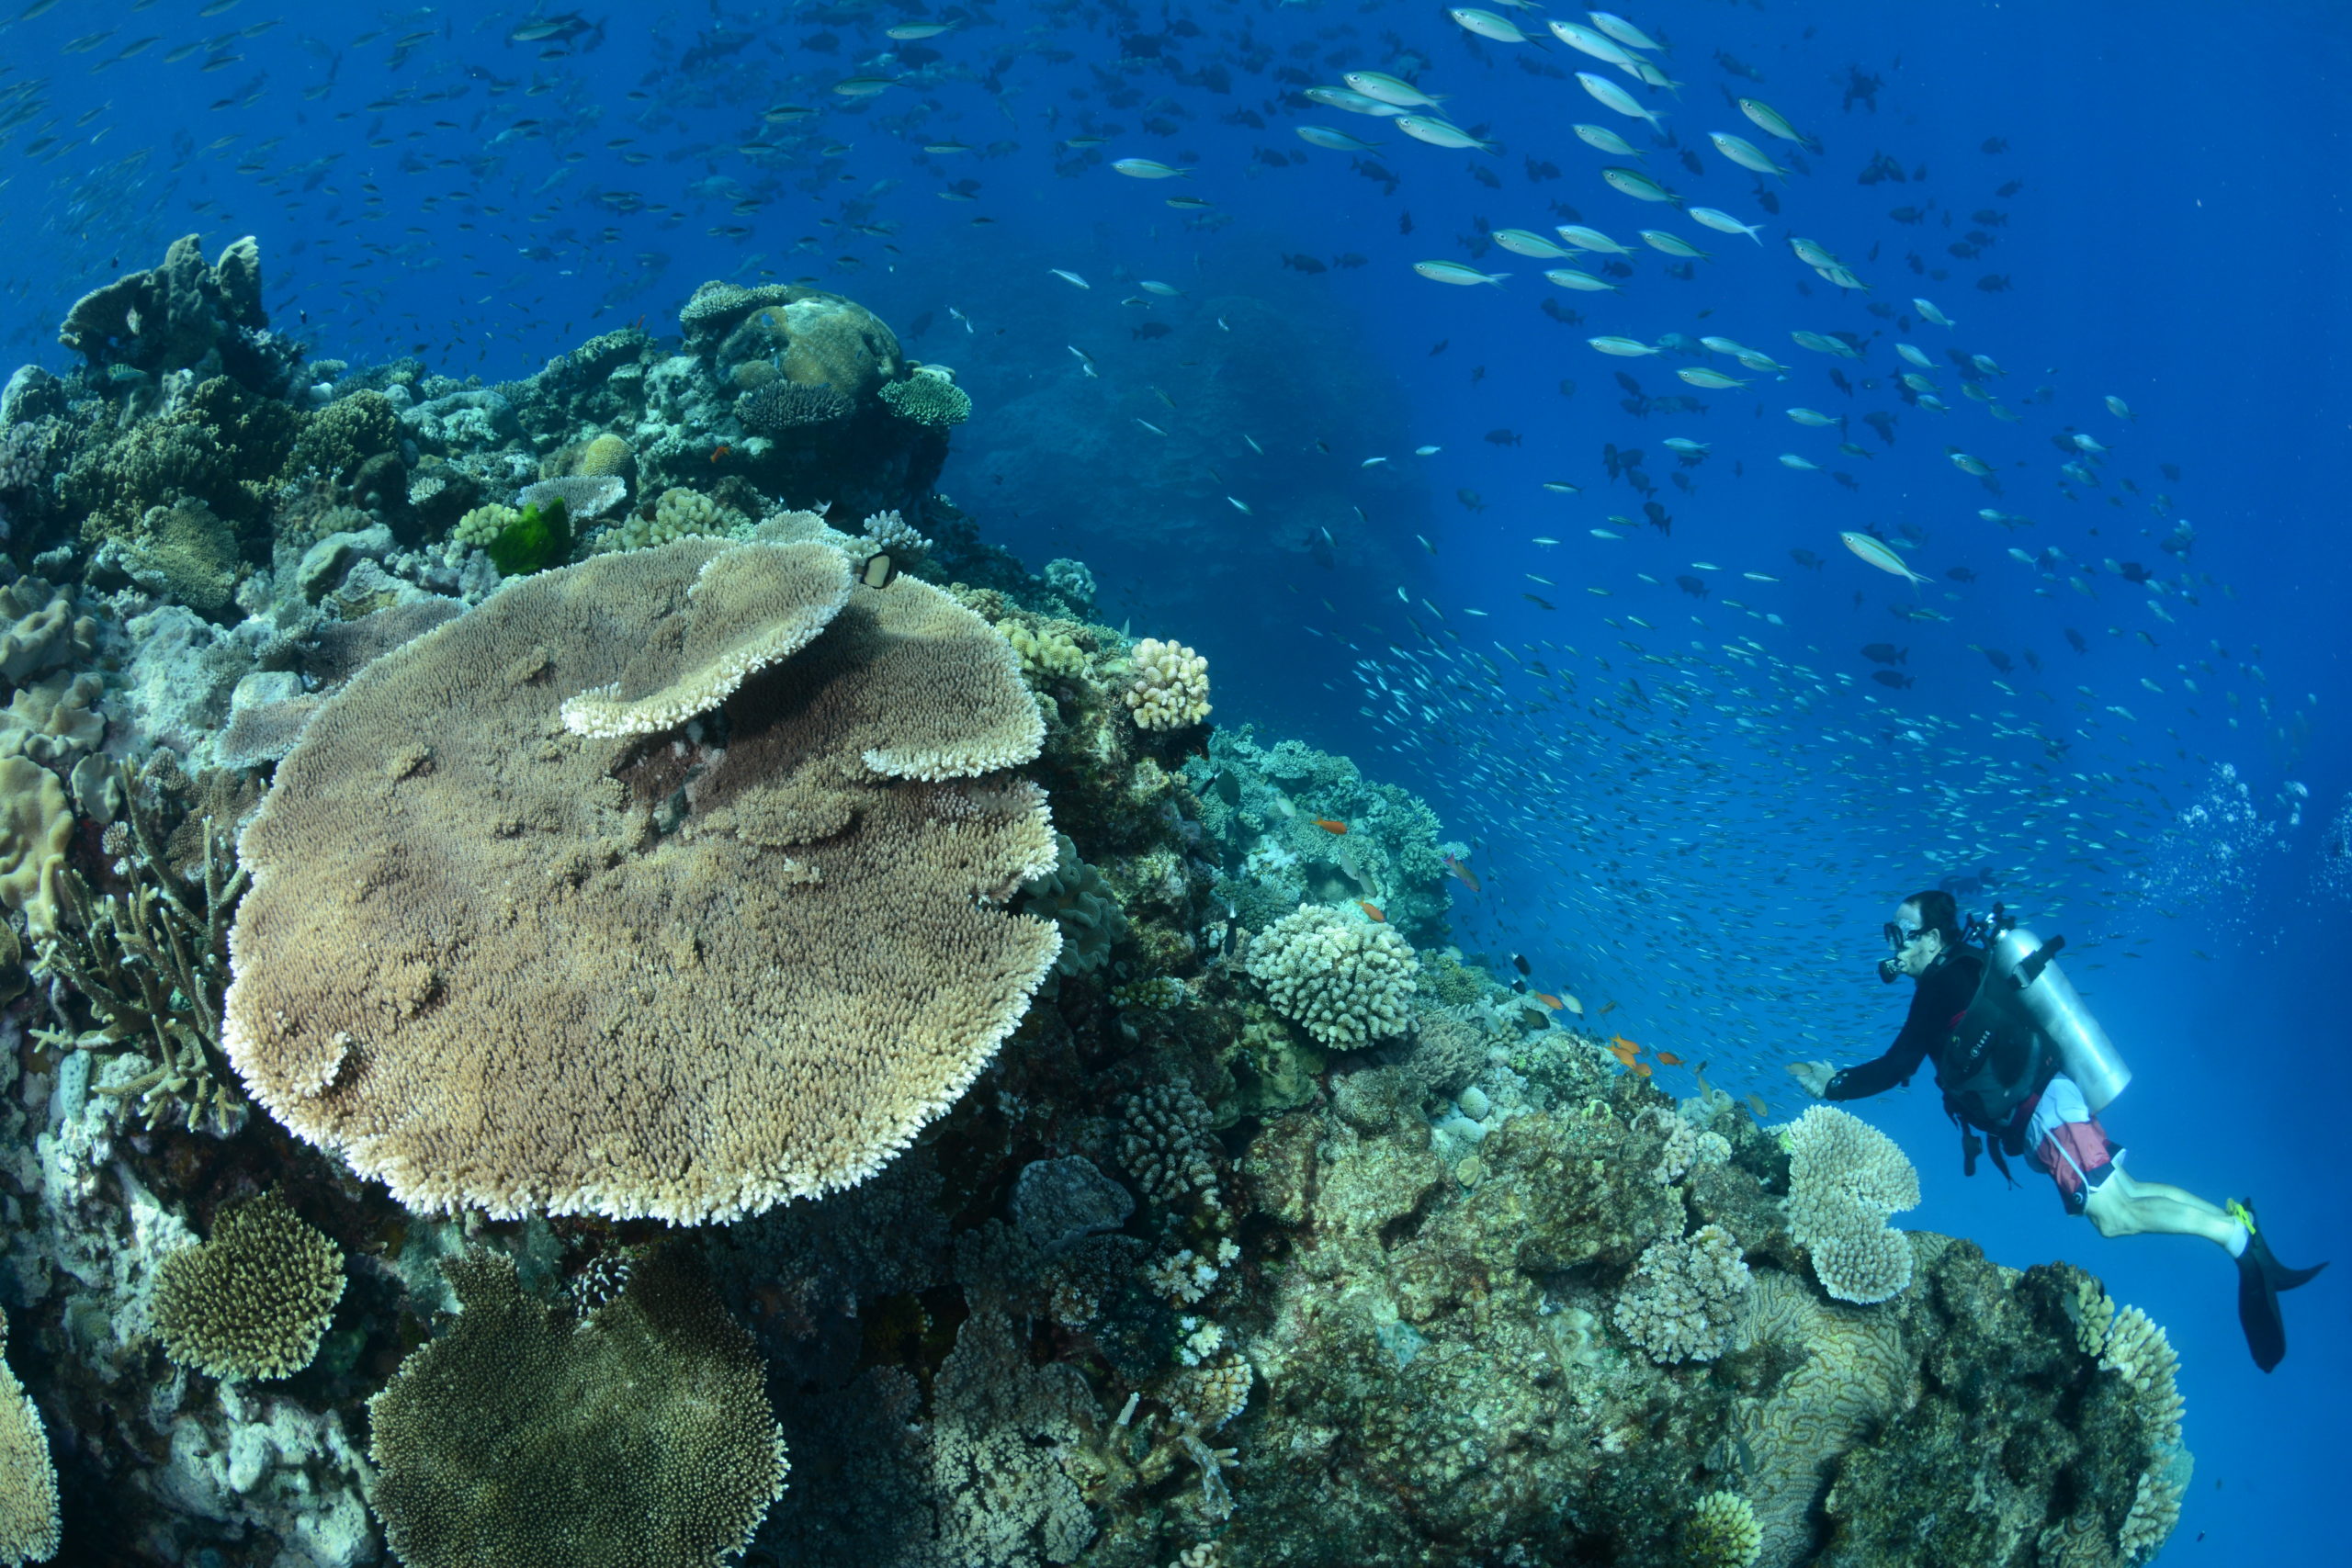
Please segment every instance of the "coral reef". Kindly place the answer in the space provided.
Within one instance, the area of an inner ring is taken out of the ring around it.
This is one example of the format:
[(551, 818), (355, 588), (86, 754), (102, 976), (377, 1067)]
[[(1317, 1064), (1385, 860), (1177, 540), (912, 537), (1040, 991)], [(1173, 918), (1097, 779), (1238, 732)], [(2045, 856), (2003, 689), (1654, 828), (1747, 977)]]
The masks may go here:
[(1684, 1533), (1684, 1551), (1692, 1568), (1747, 1568), (1756, 1562), (1761, 1548), (1761, 1535), (1751, 1506), (1738, 1493), (1719, 1490), (1702, 1498)]
[(1886, 1227), (1890, 1214), (1914, 1207), (1920, 1201), (1917, 1172), (1897, 1144), (1870, 1124), (1833, 1106), (1815, 1105), (1790, 1128), (1792, 1235), (1809, 1253), (1817, 1277), (1833, 1298), (1864, 1303), (1885, 1301), (1905, 1290), (1912, 1279), (1912, 1252), (1900, 1233)]
[(80, 354), (92, 367), (127, 367), (153, 376), (176, 371), (234, 375), (263, 391), (280, 389), (295, 357), (271, 342), (263, 306), (259, 247), (251, 235), (229, 243), (213, 265), (205, 265), (199, 236), (189, 234), (171, 243), (159, 267), (133, 272), (81, 298), (69, 310), (59, 333), (59, 344)]
[(56, 774), (24, 756), (0, 757), (0, 904), (24, 913), (28, 933), (37, 939), (53, 931), (57, 926), (58, 880), (74, 830), (74, 814)]
[[(1211, 730), (1207, 757), (1190, 757), (1182, 766), (1201, 806), (1204, 837), (1216, 847), (1218, 894), (1246, 926), (1260, 928), (1305, 902), (1340, 905), (1369, 901), (1404, 938), (1425, 950), (1444, 942), (1450, 897), (1445, 853), (1467, 853), (1466, 845), (1442, 843), (1436, 818), (1427, 806), (1399, 787), (1366, 781), (1350, 759), (1320, 752), (1290, 739), (1262, 748), (1245, 728)], [(1348, 831), (1333, 834), (1322, 822), (1340, 822)]]
[(487, 1562), (519, 1568), (702, 1568), (746, 1543), (786, 1483), (786, 1448), (763, 1393), (763, 1369), (752, 1346), (704, 1283), (673, 1259), (658, 1258), (632, 1268), (626, 1290), (579, 1322), (525, 1295), (510, 1260), (476, 1254), (444, 1264), (464, 1309), (448, 1329), (407, 1359), (389, 1385), (370, 1401), (371, 1458), (382, 1472), (372, 1498), (392, 1548), (410, 1568), (475, 1568)]
[[(790, 284), (707, 286), (668, 337), (624, 327), (487, 386), (415, 360), (311, 362), (233, 304), (253, 255), (207, 269), (191, 244), (118, 298), (160, 289), (164, 316), (77, 329), (102, 361), (0, 393), (0, 503), (25, 575), (0, 590), (0, 1286), (59, 1472), (62, 1549), (82, 1562), (354, 1567), (432, 1562), (790, 1562), (800, 1568), (1669, 1562), (2116, 1568), (2152, 1555), (2190, 1474), (2169, 1344), (2064, 1265), (2018, 1275), (1973, 1247), (1886, 1222), (1910, 1201), (1909, 1168), (1883, 1138), (1822, 1113), (1786, 1131), (1705, 1089), (1681, 1104), (1453, 936), (1445, 832), (1426, 804), (1351, 761), (1207, 716), (1204, 666), (1103, 624), (1087, 563), (1032, 572), (933, 487), (952, 437), (1030, 442), (982, 456), (974, 481), (1043, 507), (1139, 460), (1117, 432), (995, 405), (983, 431), (944, 367), (908, 365), (890, 329), (852, 300)], [(219, 1290), (191, 1290), (248, 1233), (296, 1241), (298, 1310), (225, 1314), (234, 1355), (206, 1352)], [(1246, 301), (1248, 383), (1177, 393), (1238, 430), (1303, 386), (1312, 344)], [(504, 563), (526, 507), (567, 529)]]
[(274, 1190), (220, 1209), (208, 1241), (166, 1256), (157, 1272), (153, 1309), (154, 1323), (166, 1352), (175, 1361), (218, 1378), (285, 1379), (310, 1364), (345, 1287), (342, 1255), (330, 1240), (301, 1221)]
[(736, 405), (738, 415), (746, 430), (770, 437), (846, 421), (856, 410), (852, 398), (828, 385), (805, 385), (776, 379), (744, 393)]
[(223, 829), (215, 820), (199, 818), (200, 865), (186, 874), (172, 862), (155, 829), (156, 798), (179, 773), (168, 752), (159, 752), (145, 776), (123, 768), (119, 789), (124, 815), (101, 836), (126, 890), (97, 896), (77, 872), (65, 871), (60, 884), (72, 919), (37, 934), (38, 973), (62, 979), (88, 1011), (88, 1026), (34, 1032), (51, 1047), (104, 1055), (121, 1063), (131, 1074), (99, 1090), (121, 1102), (126, 1114), (146, 1124), (171, 1123), (223, 1135), (243, 1126), (247, 1107), (221, 1051), (222, 1000), (229, 982), (228, 940), (232, 920), (250, 879)]
[(1056, 863), (1023, 885), (1017, 906), (1023, 913), (1056, 923), (1063, 939), (1053, 970), (1057, 977), (1072, 977), (1098, 971), (1109, 962), (1114, 946), (1126, 934), (1126, 919), (1115, 895), (1096, 868), (1085, 864), (1068, 834), (1057, 834)]

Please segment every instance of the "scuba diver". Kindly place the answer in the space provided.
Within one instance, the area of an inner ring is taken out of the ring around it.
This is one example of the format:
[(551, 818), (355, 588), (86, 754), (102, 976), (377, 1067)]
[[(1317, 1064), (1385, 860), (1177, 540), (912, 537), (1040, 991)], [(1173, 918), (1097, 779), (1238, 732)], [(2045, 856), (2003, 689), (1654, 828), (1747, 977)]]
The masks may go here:
[(1923, 1059), (1933, 1061), (1946, 1111), (1962, 1127), (1965, 1173), (1986, 1148), (2006, 1178), (2008, 1157), (2025, 1154), (2052, 1178), (2069, 1213), (2086, 1215), (2103, 1237), (2147, 1233), (2199, 1235), (2225, 1248), (2238, 1262), (2240, 1318), (2255, 1361), (2267, 1373), (2281, 1361), (2287, 1346), (2277, 1295), (2306, 1282), (2327, 1265), (2292, 1270), (2278, 1263), (2260, 1232), (2250, 1201), (2233, 1199), (2224, 1208), (2173, 1186), (2133, 1179), (2121, 1168), (2122, 1154), (2096, 1117), (2131, 1078), (2104, 1032), (2052, 961), (2064, 938), (2041, 942), (1996, 904), (1990, 919), (1973, 917), (1963, 929), (1953, 895), (1939, 888), (1912, 895), (1883, 929), (1893, 954), (1878, 965), (1883, 981), (1907, 975), (1917, 986), (1905, 1022), (1888, 1052), (1875, 1060), (1838, 1071), (1826, 1062), (1800, 1062), (1788, 1068), (1808, 1093), (1832, 1101), (1863, 1098), (1908, 1082)]

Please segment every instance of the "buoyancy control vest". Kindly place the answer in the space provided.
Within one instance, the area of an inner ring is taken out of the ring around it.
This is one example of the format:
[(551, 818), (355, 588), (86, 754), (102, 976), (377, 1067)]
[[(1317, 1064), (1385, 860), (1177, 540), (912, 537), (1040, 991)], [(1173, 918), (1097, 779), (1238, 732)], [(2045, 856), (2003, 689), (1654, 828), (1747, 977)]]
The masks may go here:
[(1998, 1135), (2011, 1133), (2019, 1109), (2041, 1092), (2060, 1068), (2059, 1052), (2001, 966), (1985, 960), (1971, 1003), (1954, 1023), (1939, 1057), (1938, 1077), (1949, 1111), (1964, 1125)]

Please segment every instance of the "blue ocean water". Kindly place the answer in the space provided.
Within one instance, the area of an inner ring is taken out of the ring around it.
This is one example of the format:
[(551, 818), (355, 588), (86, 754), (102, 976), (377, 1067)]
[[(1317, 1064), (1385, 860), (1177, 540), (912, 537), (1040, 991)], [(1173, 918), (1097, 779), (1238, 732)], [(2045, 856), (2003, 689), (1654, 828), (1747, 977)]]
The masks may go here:
[[(2254, 1201), (2290, 1264), (2340, 1254), (2351, 1229), (2332, 1162), (2351, 1078), (2335, 989), (2352, 886), (2343, 657), (2346, 212), (2336, 97), (2352, 57), (2352, 16), (2331, 5), (1676, 4), (1633, 14), (1680, 88), (1643, 94), (1674, 142), (1588, 96), (1574, 73), (1609, 69), (1560, 45), (1479, 40), (1434, 6), (411, 7), (322, 16), (241, 3), (68, 4), (0, 29), (1, 352), (64, 369), (53, 327), (72, 300), (189, 233), (260, 238), (271, 318), (323, 356), (508, 378), (612, 326), (664, 323), (702, 279), (811, 281), (865, 303), (974, 395), (941, 485), (1027, 562), (1079, 556), (1101, 577), (1105, 618), (1198, 647), (1215, 670), (1218, 721), (1308, 739), (1430, 798), (1482, 884), (1455, 901), (1465, 953), (1530, 957), (1533, 979), (1792, 1115), (1791, 1061), (1875, 1055), (1906, 998), (1871, 977), (1880, 925), (1902, 893), (1990, 867), (1998, 896), (2073, 942), (2072, 969), (2136, 1072), (2107, 1121), (2140, 1177)], [(2290, 1359), (2265, 1377), (2245, 1358), (2226, 1259), (2187, 1238), (2099, 1239), (2030, 1173), (1962, 1179), (1954, 1136), (1925, 1081), (1866, 1107), (1918, 1163), (1926, 1199), (1906, 1223), (1972, 1237), (2005, 1264), (2074, 1259), (2165, 1325), (2180, 1350), (2197, 1477), (2165, 1561), (2323, 1562), (2341, 1552), (2332, 1497), (2352, 1398), (2352, 1310), (2338, 1271), (2288, 1300)], [(1412, 78), (1490, 151), (1447, 151), (1300, 95), (1361, 68)], [(1607, 263), (1513, 254), (1493, 231), (1595, 225), (1631, 248), (1613, 293), (1555, 288), (1544, 270)], [(1608, 187), (1600, 171), (1628, 164), (1759, 230), (1760, 244)], [(1876, 532), (1928, 581), (1906, 584), (1839, 545), (1842, 530)], [(1792, 236), (1825, 246), (1867, 288), (1844, 289), (1791, 252)], [(1712, 254), (1677, 276), (1640, 228), (1666, 230)], [(1773, 139), (1729, 98), (1764, 98), (1815, 144)], [(1758, 178), (1709, 143), (1739, 135), (1790, 171)], [(1754, 369), (1695, 340), (1727, 335), (1785, 368)], [(1588, 339), (1684, 340), (1635, 358), (1601, 355)], [(1414, 272), (1439, 261), (1505, 276), (1455, 287)], [(1633, 160), (1580, 142), (1578, 120), (1625, 135)], [(1635, 453), (1650, 495), (1611, 473), (1604, 448)], [(1302, 125), (1378, 143), (1358, 153), (1308, 144)], [(1794, 344), (1792, 332), (1848, 335), (1852, 359)], [(1120, 158), (1157, 160), (1181, 177), (1124, 177)], [(1707, 390), (1675, 373), (1704, 367), (1746, 384)]]

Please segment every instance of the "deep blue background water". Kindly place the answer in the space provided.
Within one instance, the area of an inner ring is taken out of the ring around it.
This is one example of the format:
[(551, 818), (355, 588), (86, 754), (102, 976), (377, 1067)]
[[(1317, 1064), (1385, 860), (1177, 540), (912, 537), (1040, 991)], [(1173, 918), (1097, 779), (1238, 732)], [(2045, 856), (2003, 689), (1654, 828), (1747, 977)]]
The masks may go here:
[[(1634, 583), (1705, 559), (1783, 578), (1744, 595), (1785, 626), (1750, 631), (1788, 657), (1863, 673), (1854, 646), (1899, 632), (1920, 683), (1888, 699), (1900, 711), (1964, 715), (1997, 701), (1967, 643), (2041, 651), (2051, 685), (2142, 707), (2134, 736), (2179, 806), (2231, 761), (2277, 834), (2254, 865), (2163, 919), (2124, 898), (2102, 912), (2142, 957), (2082, 978), (2138, 1077), (2107, 1119), (2142, 1176), (2255, 1199), (2290, 1263), (2345, 1252), (2352, 1235), (2335, 1160), (2346, 1103), (2344, 938), (2352, 886), (2325, 881), (2321, 829), (2352, 789), (2343, 728), (2347, 438), (2344, 92), (2352, 15), (2332, 4), (1671, 4), (1626, 13), (1669, 43), (1682, 97), (1657, 100), (1706, 173), (1650, 158), (1668, 184), (1756, 221), (1755, 184), (1704, 144), (1720, 129), (1781, 151), (1724, 103), (1717, 84), (1761, 96), (1824, 141), (1757, 247), (1606, 190), (1571, 120), (1640, 130), (1518, 59), (1608, 73), (1581, 56), (1469, 42), (1438, 6), (993, 7), (914, 56), (880, 37), (916, 8), (591, 6), (602, 43), (552, 58), (506, 39), (523, 9), (300, 13), (245, 0), (208, 19), (164, 0), (147, 8), (71, 3), (0, 31), (0, 89), (46, 77), (0, 146), (0, 356), (62, 365), (52, 329), (71, 299), (187, 231), (261, 237), (275, 320), (335, 358), (419, 353), (432, 369), (502, 378), (640, 313), (657, 331), (704, 277), (809, 279), (858, 298), (958, 372), (978, 404), (943, 482), (1030, 563), (1074, 553), (1102, 572), (1106, 614), (1210, 655), (1220, 718), (1313, 739), (1431, 795), (1454, 836), (1483, 844), (1523, 807), (1380, 745), (1333, 632), (1376, 656), (1400, 639), (1400, 584), (1484, 639), (1606, 641), (1577, 584), (1614, 584), (1613, 612), (1679, 616), (1688, 604)], [(2323, 1562), (2343, 1551), (2333, 1495), (2352, 1423), (2352, 1294), (2337, 1271), (2290, 1301), (2290, 1359), (2265, 1379), (2241, 1347), (2224, 1260), (2184, 1238), (2101, 1241), (2040, 1186), (1967, 1180), (1926, 1085), (1859, 1107), (1914, 1153), (1927, 1196), (1910, 1222), (1972, 1236), (2004, 1263), (2074, 1258), (2166, 1325), (2181, 1352), (2197, 1480), (2166, 1562)], [(1960, 323), (1909, 335), (1996, 358), (2006, 400), (2054, 389), (2007, 428), (1956, 396), (1948, 420), (1903, 408), (1896, 446), (1864, 463), (1777, 411), (1846, 406), (1790, 329), (1896, 332), (1789, 257), (1791, 232), (1826, 243), (1898, 309), (1926, 293)], [(2194, 567), (2233, 587), (2170, 632), (2128, 610), (2035, 597), (2008, 545), (2164, 562), (2144, 512), (2056, 498), (2049, 435), (2071, 423), (2116, 449), (2109, 470), (2171, 491), (2199, 531)], [(1541, 315), (1543, 264), (1489, 252), (1501, 288), (1448, 288), (1413, 275), (1414, 261), (1463, 259), (1475, 221), (1548, 231), (1555, 197), (1619, 238), (1657, 223), (1717, 253), (1685, 283), (1644, 254), (1622, 297), (1555, 295), (1587, 316), (1573, 329)], [(1438, 152), (1234, 64), (1225, 94), (1196, 74), (1242, 29), (1319, 84), (1417, 50), (1453, 118), (1500, 141), (1499, 156)], [(1791, 365), (1791, 382), (1708, 398), (1706, 413), (1634, 421), (1616, 406), (1613, 370), (1677, 392), (1665, 360), (1603, 360), (1584, 337), (1726, 332)], [(2316, 715), (2301, 754), (2141, 691), (2210, 637), (2267, 671), (2273, 702)], [(1811, 980), (1837, 991), (1856, 1061), (1891, 1034), (1904, 997), (1870, 980), (1863, 956), (1887, 893), (1939, 868), (1898, 852), (1811, 897), (1851, 906), (1845, 958)], [(1674, 433), (1715, 444), (1670, 537), (1596, 543), (1586, 532), (1635, 500), (1600, 472), (1601, 443), (1648, 446)], [(1839, 528), (1926, 528), (1922, 570), (1973, 566), (1948, 627), (1891, 623), (1900, 594), (1836, 547)], [(1249, 308), (1288, 322), (1248, 352), (1285, 355), (1313, 397), (1163, 408), (1149, 390), (1266, 375), (1213, 325)], [(1984, 207), (2007, 214), (1991, 252), (1931, 282), (1904, 269), (1905, 249), (1938, 252)], [(1303, 123), (1376, 140), (1396, 195), (1291, 134)], [(1062, 475), (1038, 458), (1079, 432), (1115, 431), (1109, 459)], [(1522, 921), (1576, 889), (1526, 881), (1491, 913)], [(1190, 164), (1189, 181), (1134, 182), (1103, 166), (1122, 155)], [(914, 68), (936, 77), (854, 101), (832, 84)], [(1958, 229), (1895, 224), (1888, 209), (1930, 197), (1962, 215)], [(2001, 469), (1997, 502), (1944, 461), (1949, 443)], [(1857, 470), (1858, 492), (1777, 465), (1781, 451)], [(1853, 176), (1881, 149), (1926, 179), (1863, 186)], [(1849, 64), (1881, 77), (1875, 110), (1840, 107)], [(1530, 570), (1570, 585), (1548, 615), (1519, 599)], [(1886, 792), (1867, 826), (1900, 842), (1909, 799)], [(2199, 859), (2188, 833), (2147, 851), (2157, 874)], [(1836, 779), (1796, 777), (1831, 810), (1863, 811)], [(2013, 536), (1973, 518), (1986, 503), (2041, 519)], [(1186, 298), (1125, 307), (1142, 276), (1182, 287)], [(2165, 633), (2159, 650), (2097, 632), (2115, 621)], [(1178, 474), (1137, 418), (1191, 444)], [(1352, 254), (1363, 266), (1303, 273), (1280, 258)], [(1793, 1047), (1747, 1065), (1785, 1115), (1772, 1073)], [(2290, 777), (2311, 793), (2299, 828), (2277, 803)], [(1206, 222), (1163, 205), (1170, 193), (1216, 201)], [(1832, 558), (1818, 577), (1788, 567), (1791, 547)], [(2057, 628), (2080, 622), (2095, 647), (2077, 660)], [(1059, 144), (1116, 123), (1091, 154)], [(919, 152), (942, 137), (996, 152)]]

